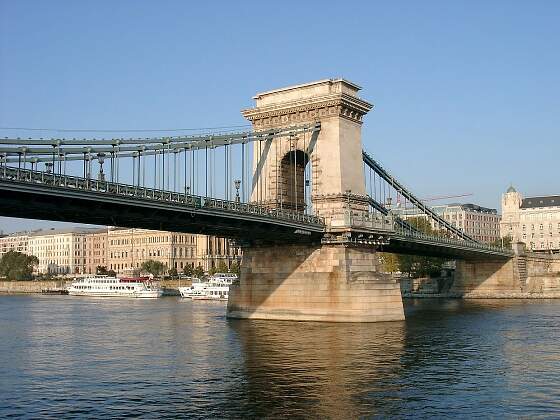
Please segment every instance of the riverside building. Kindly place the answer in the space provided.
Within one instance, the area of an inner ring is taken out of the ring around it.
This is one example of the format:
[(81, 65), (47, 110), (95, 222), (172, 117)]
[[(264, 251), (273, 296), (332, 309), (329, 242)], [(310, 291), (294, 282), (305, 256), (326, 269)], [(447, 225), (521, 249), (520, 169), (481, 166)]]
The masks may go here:
[[(489, 243), (496, 242), (500, 237), (500, 224), (501, 218), (496, 209), (492, 209), (469, 203), (467, 204), (454, 203), (450, 204), (434, 206), (430, 208), (445, 220), (454, 226), (460, 229), (468, 235), (477, 240), (482, 242)], [(399, 216), (404, 219), (416, 217), (426, 218), (427, 216), (422, 213), (417, 209), (405, 209), (396, 205), (392, 210), (392, 213)], [(432, 221), (432, 229), (438, 228)]]
[(511, 185), (502, 196), (502, 222), (500, 226), (500, 233), (502, 237), (510, 237), (513, 242), (523, 242), (528, 249), (535, 251), (560, 251), (560, 195), (525, 197)]
[(74, 228), (72, 229), (59, 229), (43, 230), (32, 233), (29, 237), (28, 242), (28, 254), (36, 256), (40, 260), (35, 272), (45, 274), (82, 274), (86, 273), (86, 236), (96, 231), (93, 229), (88, 229)]
[(28, 254), (28, 250), (29, 232), (18, 232), (0, 236), (0, 258), (6, 253), (12, 251)]
[(0, 257), (11, 250), (37, 256), (39, 263), (35, 270), (36, 274), (72, 275), (77, 274), (96, 274), (98, 266), (122, 274), (131, 275), (140, 270), (142, 263), (148, 260), (154, 260), (162, 262), (167, 270), (174, 268), (181, 273), (187, 266), (194, 267), (200, 266), (205, 271), (217, 268), (223, 263), (229, 268), (234, 261), (240, 262), (241, 256), (240, 248), (232, 246), (229, 240), (220, 237), (140, 229), (116, 228), (76, 228), (72, 229), (56, 229), (14, 233), (0, 237)]
[(150, 260), (161, 261), (167, 270), (174, 268), (179, 272), (183, 271), (187, 266), (194, 267), (200, 266), (206, 271), (218, 267), (221, 260), (229, 268), (234, 261), (239, 261), (241, 257), (239, 248), (231, 246), (227, 239), (210, 236), (143, 229), (132, 229), (114, 228), (108, 230), (107, 243), (107, 269), (112, 270), (118, 273), (131, 274), (140, 269), (143, 262)]
[(84, 274), (97, 274), (97, 267), (107, 267), (108, 237), (108, 228), (103, 228), (87, 234), (85, 237), (84, 246), (84, 253), (85, 263)]

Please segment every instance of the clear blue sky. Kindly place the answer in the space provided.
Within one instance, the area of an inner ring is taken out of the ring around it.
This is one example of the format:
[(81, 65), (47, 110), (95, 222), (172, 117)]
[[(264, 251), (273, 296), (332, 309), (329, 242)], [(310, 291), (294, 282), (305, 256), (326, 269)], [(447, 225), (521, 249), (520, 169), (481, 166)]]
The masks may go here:
[[(560, 142), (560, 1), (447, 1), (375, 2), (281, 1), (273, 2), (99, 1), (0, 1), (0, 127), (37, 127), (133, 129), (204, 127), (244, 124), (239, 110), (251, 106), (254, 92), (330, 77), (344, 77), (363, 86), (362, 97), (374, 103), (376, 108), (364, 119), (363, 136), (365, 147), (420, 196), (474, 192), (467, 200), (499, 209), (500, 195), (511, 182), (526, 195), (560, 194), (559, 170)], [(0, 230), (11, 231), (39, 224), (0, 218)], [(0, 134), (28, 136), (34, 133), (0, 130)]]

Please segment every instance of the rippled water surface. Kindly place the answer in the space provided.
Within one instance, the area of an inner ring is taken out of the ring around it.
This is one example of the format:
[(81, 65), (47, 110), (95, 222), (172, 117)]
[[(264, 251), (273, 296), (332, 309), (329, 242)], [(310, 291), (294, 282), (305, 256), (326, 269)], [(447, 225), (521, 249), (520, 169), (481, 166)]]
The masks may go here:
[(225, 319), (225, 304), (167, 298), (148, 300), (93, 299), (63, 296), (0, 296), (0, 416), (105, 418), (116, 417), (286, 417), (337, 418), (360, 417), (556, 417), (560, 415), (560, 301), (482, 301), (434, 300), (406, 301), (406, 322), (367, 324), (340, 324), (289, 322), (237, 321)]

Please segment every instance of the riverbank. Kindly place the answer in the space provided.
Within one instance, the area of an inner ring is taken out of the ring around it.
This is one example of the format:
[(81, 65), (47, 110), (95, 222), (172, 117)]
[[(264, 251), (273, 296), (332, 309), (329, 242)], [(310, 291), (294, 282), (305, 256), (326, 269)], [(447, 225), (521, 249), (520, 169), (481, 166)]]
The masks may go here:
[(401, 294), (403, 298), (441, 298), (464, 299), (560, 299), (560, 275), (545, 273), (537, 276), (527, 277), (524, 282), (516, 284), (510, 284), (506, 281), (504, 285), (499, 282), (495, 284), (482, 284), (475, 288), (465, 289), (458, 286), (454, 275), (450, 276), (431, 278), (427, 277), (414, 279), (403, 277), (398, 280), (401, 287)]
[(471, 293), (463, 295), (451, 293), (421, 293), (409, 292), (407, 293), (402, 293), (402, 298), (407, 298), (414, 299), (418, 298), (422, 299), (426, 298), (457, 299), (560, 299), (560, 292), (540, 293), (530, 293), (526, 292), (512, 293), (488, 293), (484, 294), (478, 293)]
[(59, 290), (64, 288), (66, 284), (66, 280), (52, 280), (48, 281), (0, 281), (0, 294), (19, 294), (40, 293), (44, 290)]
[[(64, 289), (70, 280), (51, 280), (49, 281), (0, 281), (0, 294), (26, 294), (41, 293), (47, 290), (59, 290)], [(163, 280), (159, 282), (164, 291), (164, 295), (179, 295), (178, 288), (191, 286), (191, 280)]]

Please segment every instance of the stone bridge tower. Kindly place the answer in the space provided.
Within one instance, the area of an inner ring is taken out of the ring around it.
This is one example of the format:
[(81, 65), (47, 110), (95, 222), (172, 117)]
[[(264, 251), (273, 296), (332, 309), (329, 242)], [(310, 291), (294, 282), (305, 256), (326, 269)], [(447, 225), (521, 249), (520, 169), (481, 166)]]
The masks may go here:
[[(334, 218), (342, 217), (343, 210), (351, 206), (354, 212), (367, 211), (367, 203), (362, 199), (366, 192), (362, 163), (361, 127), (363, 117), (373, 106), (358, 97), (359, 86), (343, 79), (328, 79), (261, 93), (255, 96), (256, 107), (242, 111), (243, 115), (252, 122), (254, 129), (258, 131), (267, 129), (320, 122), (321, 126), (318, 136), (307, 133), (281, 139), (264, 141), (254, 147), (253, 164), (254, 179), (251, 200), (272, 207), (302, 211), (306, 209), (324, 217), (327, 223)], [(313, 209), (308, 208), (311, 202)]]
[[(310, 210), (325, 218), (327, 232), (344, 220), (345, 214), (367, 212), (368, 207), (363, 169), (361, 133), (362, 118), (373, 106), (357, 96), (359, 86), (342, 79), (330, 79), (261, 93), (255, 97), (256, 107), (242, 111), (243, 115), (251, 121), (255, 130), (260, 130), (321, 122), (318, 135), (304, 134), (283, 139), (265, 140), (253, 145), (253, 181), (251, 201), (274, 208), (284, 208), (299, 211)], [(366, 322), (404, 320), (404, 316), (400, 287), (392, 277), (382, 272), (378, 256), (372, 247), (334, 241), (311, 243), (302, 240), (302, 244), (276, 245), (254, 243), (244, 246), (240, 281), (230, 287), (227, 315), (232, 318), (242, 318), (352, 322)]]

